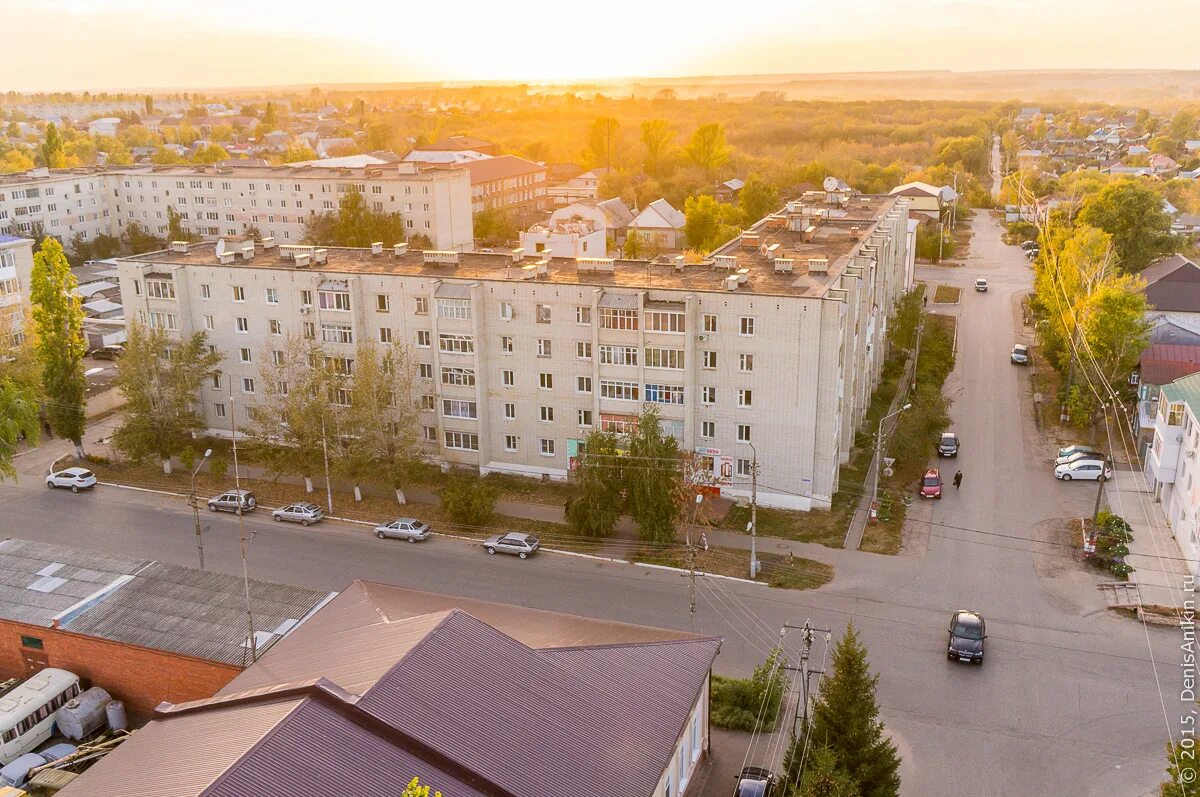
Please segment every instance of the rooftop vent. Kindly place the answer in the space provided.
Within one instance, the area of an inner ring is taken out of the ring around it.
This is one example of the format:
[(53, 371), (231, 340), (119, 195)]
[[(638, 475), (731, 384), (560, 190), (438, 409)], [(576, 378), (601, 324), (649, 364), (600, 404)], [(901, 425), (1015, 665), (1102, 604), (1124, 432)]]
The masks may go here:
[(372, 242), (371, 245), (371, 252), (373, 256), (377, 256), (383, 253), (383, 242)]
[(792, 273), (794, 264), (793, 259), (779, 257), (774, 259), (774, 271), (777, 273)]
[(789, 214), (798, 214), (802, 212), (804, 208), (803, 203), (797, 200), (788, 201), (787, 210)]
[(743, 269), (738, 269), (735, 275), (740, 285), (748, 282), (749, 274), (749, 268), (741, 268)]
[(742, 248), (747, 249), (756, 249), (759, 244), (759, 234), (752, 232), (743, 232), (740, 237)]
[(288, 244), (279, 246), (279, 250), (280, 256), (284, 259), (289, 259), (294, 260), (300, 255), (311, 255), (315, 247), (307, 245)]
[(448, 264), (457, 265), (459, 262), (459, 252), (455, 251), (437, 250), (425, 250), (423, 253), (423, 262), (427, 264)]
[(737, 257), (733, 255), (715, 255), (713, 258), (713, 264), (715, 268), (722, 269), (732, 269), (736, 268), (737, 262)]
[(188, 254), (190, 245), (188, 241), (171, 241), (168, 246), (169, 253)]
[(685, 263), (685, 256), (681, 254), (677, 255), (673, 258), (673, 266), (675, 271), (680, 272), (684, 271)]
[(234, 263), (237, 254), (232, 250), (220, 252), (218, 255), (218, 259), (221, 264), (225, 265)]
[(829, 259), (825, 257), (808, 258), (807, 265), (809, 273), (818, 274), (826, 274), (829, 270)]
[(801, 234), (803, 242), (811, 242), (815, 237), (817, 230), (817, 226), (814, 224), (805, 227)]
[(724, 277), (722, 281), (724, 288), (728, 291), (736, 291), (740, 283), (739, 278), (736, 274)]
[(261, 242), (264, 250), (269, 250), (275, 248), (276, 245), (274, 236), (268, 236), (262, 238)]
[(404, 242), (394, 244), (393, 251), (394, 256), (399, 257), (408, 253), (408, 244)]
[(510, 256), (513, 263), (518, 263), (522, 261), (524, 257), (525, 251), (524, 247), (518, 247), (510, 251)]
[(612, 273), (614, 270), (614, 259), (610, 258), (591, 258), (577, 257), (575, 260), (578, 272), (601, 272)]
[(764, 242), (762, 249), (762, 254), (769, 259), (774, 259), (782, 254), (780, 244), (778, 243), (774, 243), (767, 246)]
[(245, 241), (241, 246), (240, 253), (244, 261), (248, 261), (253, 259), (256, 253), (254, 241)]
[(327, 249), (323, 248), (319, 248), (314, 250), (312, 254), (313, 262), (319, 264), (323, 264), (327, 263), (328, 255)]
[(296, 268), (306, 268), (309, 266), (313, 256), (312, 253), (305, 252), (303, 253), (296, 253), (293, 258)]

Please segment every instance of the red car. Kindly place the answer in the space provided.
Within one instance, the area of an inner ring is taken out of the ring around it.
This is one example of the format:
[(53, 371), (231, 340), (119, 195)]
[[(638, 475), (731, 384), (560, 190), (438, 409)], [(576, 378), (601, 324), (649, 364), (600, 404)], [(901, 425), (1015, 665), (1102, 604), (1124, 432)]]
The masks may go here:
[(942, 495), (942, 482), (939, 470), (935, 468), (928, 469), (922, 479), (920, 489), (921, 496), (925, 498), (940, 499)]

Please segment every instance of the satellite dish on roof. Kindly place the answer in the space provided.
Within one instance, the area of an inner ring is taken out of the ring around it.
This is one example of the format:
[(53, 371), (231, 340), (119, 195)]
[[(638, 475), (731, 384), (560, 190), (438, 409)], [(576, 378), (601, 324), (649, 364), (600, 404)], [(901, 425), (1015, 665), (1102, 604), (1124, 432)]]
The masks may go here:
[(830, 192), (836, 191), (838, 187), (838, 178), (831, 176), (827, 176), (823, 182), (823, 187), (825, 191)]
[(224, 239), (220, 238), (216, 244), (215, 248), (215, 252), (218, 257), (224, 254), (226, 249), (226, 245)]

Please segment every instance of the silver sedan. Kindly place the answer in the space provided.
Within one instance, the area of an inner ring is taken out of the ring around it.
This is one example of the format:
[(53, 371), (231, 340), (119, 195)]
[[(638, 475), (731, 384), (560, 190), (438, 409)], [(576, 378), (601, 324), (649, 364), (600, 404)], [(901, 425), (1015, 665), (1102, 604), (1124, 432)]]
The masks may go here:
[(281, 507), (272, 511), (272, 517), (277, 522), (284, 521), (297, 522), (306, 527), (313, 523), (321, 521), (324, 517), (323, 510), (315, 504), (307, 502), (300, 502)]
[(431, 534), (431, 527), (426, 523), (413, 518), (400, 518), (376, 526), (374, 531), (377, 537), (381, 539), (390, 538), (406, 540), (411, 543), (427, 540)]
[(483, 542), (483, 546), (489, 555), (499, 552), (516, 555), (524, 559), (536, 552), (540, 546), (538, 538), (529, 534), (517, 532), (511, 532), (505, 535), (498, 535), (490, 537)]

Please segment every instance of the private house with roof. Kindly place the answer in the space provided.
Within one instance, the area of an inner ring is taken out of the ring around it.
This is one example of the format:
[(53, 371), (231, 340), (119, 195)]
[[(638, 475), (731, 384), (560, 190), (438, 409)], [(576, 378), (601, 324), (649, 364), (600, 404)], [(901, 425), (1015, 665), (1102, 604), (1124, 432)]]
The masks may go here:
[(413, 777), (448, 797), (526, 797), (534, 794), (579, 797), (677, 797), (695, 792), (696, 773), (709, 749), (708, 707), (711, 666), (721, 646), (718, 638), (428, 593), (356, 581), (212, 698), (158, 706), (154, 720), (59, 793), (63, 797), (132, 797), (151, 793), (176, 797), (293, 797), (300, 794), (336, 794), (340, 797), (395, 797)]
[(685, 247), (684, 227), (686, 220), (685, 215), (673, 207), (665, 199), (661, 198), (650, 203), (627, 224), (627, 234), (636, 231), (641, 238), (644, 247), (661, 251), (675, 251)]
[(546, 222), (539, 222), (520, 234), (521, 247), (532, 253), (547, 253), (554, 257), (610, 257), (609, 249), (624, 241), (626, 228), (634, 216), (620, 197), (603, 201), (583, 200), (555, 210)]
[(942, 214), (957, 200), (958, 195), (951, 186), (936, 186), (918, 181), (898, 185), (890, 191), (888, 195), (906, 197), (909, 202), (910, 211), (935, 220), (940, 219)]
[(738, 200), (741, 191), (745, 184), (744, 180), (737, 178), (733, 178), (719, 185), (714, 191), (714, 198), (723, 203), (733, 203)]
[(1166, 519), (1183, 555), (1187, 569), (1193, 575), (1200, 576), (1200, 461), (1197, 456), (1200, 447), (1200, 373), (1193, 373), (1161, 387), (1154, 417), (1153, 437), (1145, 462), (1145, 471), (1150, 482), (1153, 498), (1162, 503)]
[(1147, 317), (1153, 323), (1166, 320), (1200, 334), (1200, 266), (1182, 254), (1177, 253), (1161, 259), (1141, 271), (1140, 276), (1146, 280), (1145, 295), (1148, 303), (1152, 308)]
[(332, 597), (330, 593), (252, 580), (249, 587), (256, 631), (251, 642), (241, 578), (157, 562), (109, 556), (86, 550), (9, 538), (0, 544), (0, 678), (27, 677), (49, 666), (66, 669), (124, 701), (133, 717), (146, 719), (163, 700), (182, 702), (211, 696)]

